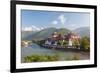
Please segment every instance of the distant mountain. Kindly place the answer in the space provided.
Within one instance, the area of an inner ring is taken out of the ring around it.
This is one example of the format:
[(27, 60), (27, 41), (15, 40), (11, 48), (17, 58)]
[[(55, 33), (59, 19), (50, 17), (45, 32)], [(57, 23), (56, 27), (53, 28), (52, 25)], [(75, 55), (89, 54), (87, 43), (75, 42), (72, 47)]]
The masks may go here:
[(65, 28), (61, 28), (56, 31), (57, 32), (58, 32), (63, 35), (67, 35), (70, 31), (70, 30)]
[(70, 30), (63, 28), (59, 29), (53, 28), (48, 28), (44, 29), (40, 31), (27, 36), (26, 39), (30, 40), (34, 39), (37, 40), (41, 39), (45, 39), (49, 37), (55, 32), (56, 32), (60, 33), (64, 35), (64, 34), (68, 34), (70, 31)]
[(57, 31), (57, 29), (55, 28), (48, 28), (44, 29), (36, 33), (31, 36), (30, 36), (27, 38), (34, 39), (39, 39), (37, 40), (41, 39), (44, 39), (50, 36), (50, 34), (51, 36), (53, 32)]
[(78, 34), (82, 37), (83, 37), (85, 36), (90, 37), (90, 28), (88, 27), (80, 27), (82, 28), (78, 28), (72, 31)]
[(34, 40), (32, 39), (36, 40), (45, 39), (49, 37), (55, 32), (57, 32), (63, 35), (67, 35), (69, 32), (73, 32), (76, 33), (82, 37), (86, 36), (90, 37), (90, 31), (89, 27), (80, 27), (82, 28), (78, 28), (74, 30), (70, 31), (69, 29), (63, 28), (58, 29), (56, 28), (46, 28), (42, 30), (38, 31), (22, 31), (22, 40)]
[(21, 35), (22, 40), (28, 39), (27, 38), (27, 37), (32, 35), (36, 33), (37, 32), (31, 31), (21, 31), (22, 34)]

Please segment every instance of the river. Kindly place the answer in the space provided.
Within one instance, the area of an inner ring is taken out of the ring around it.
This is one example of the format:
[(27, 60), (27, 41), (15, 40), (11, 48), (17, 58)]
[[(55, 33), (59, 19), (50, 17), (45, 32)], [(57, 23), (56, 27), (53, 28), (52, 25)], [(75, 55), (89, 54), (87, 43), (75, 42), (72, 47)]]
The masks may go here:
[(68, 56), (68, 57), (72, 56), (76, 54), (80, 56), (80, 60), (84, 60), (89, 59), (90, 55), (89, 57), (89, 52), (75, 52), (67, 51), (63, 51), (52, 49), (45, 48), (41, 47), (38, 45), (33, 43), (33, 44), (30, 45), (26, 47), (22, 47), (21, 50), (21, 62), (25, 61), (24, 60), (24, 57), (34, 54), (40, 54), (38, 55), (45, 54), (47, 55), (60, 54), (58, 55), (62, 57), (61, 61), (62, 59), (63, 61), (63, 58)]

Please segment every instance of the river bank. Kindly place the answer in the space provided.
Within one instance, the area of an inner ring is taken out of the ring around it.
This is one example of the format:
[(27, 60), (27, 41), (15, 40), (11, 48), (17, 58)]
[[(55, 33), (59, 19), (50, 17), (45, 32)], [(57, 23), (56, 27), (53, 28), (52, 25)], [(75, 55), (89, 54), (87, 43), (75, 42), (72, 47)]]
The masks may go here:
[[(21, 62), (24, 63), (24, 58), (28, 56), (30, 56), (34, 54), (35, 56), (35, 54), (38, 55), (53, 55), (57, 54), (58, 55), (62, 58), (72, 57), (74, 55), (78, 55), (80, 57), (79, 60), (86, 60), (90, 58), (90, 53), (88, 52), (84, 52), (80, 51), (82, 52), (74, 51), (75, 52), (71, 51), (63, 51), (65, 50), (62, 51), (54, 49), (52, 49), (44, 48), (34, 43), (26, 47), (22, 47), (21, 50)], [(59, 60), (63, 60), (65, 59), (61, 59)]]

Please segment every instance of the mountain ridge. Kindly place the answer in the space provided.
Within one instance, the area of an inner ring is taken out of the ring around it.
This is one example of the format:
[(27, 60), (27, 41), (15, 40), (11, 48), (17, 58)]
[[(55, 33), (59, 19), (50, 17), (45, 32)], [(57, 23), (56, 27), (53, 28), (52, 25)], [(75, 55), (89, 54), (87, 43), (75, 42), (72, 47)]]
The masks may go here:
[[(49, 37), (55, 32), (57, 32), (63, 35), (67, 35), (69, 32), (73, 32), (77, 34), (82, 37), (86, 36), (89, 37), (90, 35), (90, 31), (89, 27), (84, 27), (78, 28), (72, 31), (66, 28), (58, 28), (60, 29), (52, 27), (50, 28), (46, 28), (40, 31), (36, 32), (32, 32), (28, 33), (26, 31), (27, 36), (25, 37), (23, 37), (24, 36), (22, 32), (22, 36), (22, 39), (25, 40), (25, 39), (28, 40), (38, 40), (45, 39)], [(25, 33), (25, 32), (24, 31), (24, 33)]]

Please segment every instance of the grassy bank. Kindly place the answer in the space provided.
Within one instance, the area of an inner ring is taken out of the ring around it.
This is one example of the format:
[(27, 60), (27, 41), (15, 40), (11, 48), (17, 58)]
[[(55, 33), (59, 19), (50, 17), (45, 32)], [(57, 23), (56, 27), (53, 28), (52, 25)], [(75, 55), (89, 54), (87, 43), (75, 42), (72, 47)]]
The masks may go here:
[[(61, 57), (58, 55), (57, 54), (53, 55), (42, 55), (32, 54), (34, 55), (24, 57), (24, 61), (25, 63), (36, 62), (43, 62), (56, 61), (60, 61)], [(72, 56), (66, 56), (65, 60), (64, 58), (65, 61), (74, 60), (79, 60), (80, 58), (80, 56), (76, 54)]]

